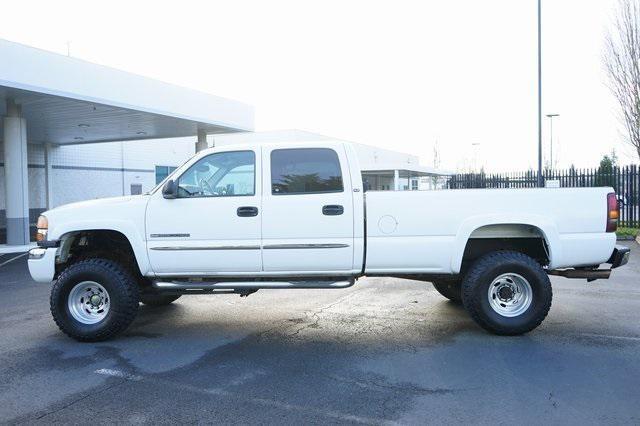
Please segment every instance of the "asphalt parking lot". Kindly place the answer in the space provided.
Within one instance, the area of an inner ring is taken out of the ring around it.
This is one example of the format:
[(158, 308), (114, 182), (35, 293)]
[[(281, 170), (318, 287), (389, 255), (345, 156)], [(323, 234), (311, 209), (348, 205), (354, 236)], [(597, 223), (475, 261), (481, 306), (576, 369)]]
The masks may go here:
[(554, 301), (549, 317), (536, 331), (521, 337), (498, 337), (487, 334), (473, 323), (462, 308), (441, 297), (430, 284), (404, 280), (374, 278), (362, 280), (347, 290), (264, 290), (243, 299), (235, 295), (182, 297), (172, 306), (156, 308), (141, 307), (138, 318), (128, 332), (116, 340), (94, 344), (80, 344), (62, 335), (51, 320), (48, 305), (49, 286), (30, 281), (24, 257), (0, 267), (0, 423), (260, 423), (264, 424), (393, 423), (639, 424), (640, 416), (640, 249), (634, 243), (630, 264), (616, 271), (610, 281), (587, 282), (553, 277)]

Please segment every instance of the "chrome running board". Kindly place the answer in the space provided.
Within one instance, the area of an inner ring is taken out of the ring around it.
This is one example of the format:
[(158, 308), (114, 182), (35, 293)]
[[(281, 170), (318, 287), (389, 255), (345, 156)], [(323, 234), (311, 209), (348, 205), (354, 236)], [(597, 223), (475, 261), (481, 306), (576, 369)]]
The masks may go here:
[(309, 281), (180, 281), (176, 280), (170, 281), (153, 281), (152, 286), (156, 289), (160, 290), (181, 291), (204, 291), (219, 290), (260, 289), (327, 289), (334, 288), (338, 289), (351, 287), (355, 282), (355, 278), (349, 278), (341, 281), (321, 281), (317, 280)]

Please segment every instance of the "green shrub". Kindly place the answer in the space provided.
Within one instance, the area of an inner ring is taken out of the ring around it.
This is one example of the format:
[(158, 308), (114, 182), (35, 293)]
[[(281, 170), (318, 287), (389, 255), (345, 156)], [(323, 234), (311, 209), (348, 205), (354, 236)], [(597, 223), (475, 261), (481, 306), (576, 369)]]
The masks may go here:
[(640, 229), (636, 228), (619, 227), (616, 232), (617, 237), (633, 237), (633, 238), (637, 237), (640, 232)]

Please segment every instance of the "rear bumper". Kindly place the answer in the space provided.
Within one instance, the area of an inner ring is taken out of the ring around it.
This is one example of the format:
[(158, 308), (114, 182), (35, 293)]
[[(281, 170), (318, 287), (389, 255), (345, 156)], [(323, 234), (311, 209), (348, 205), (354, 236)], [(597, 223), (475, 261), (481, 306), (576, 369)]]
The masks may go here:
[(630, 254), (630, 249), (624, 246), (616, 245), (611, 256), (607, 262), (612, 265), (611, 268), (616, 268), (624, 265), (628, 263), (629, 258)]
[(630, 251), (628, 247), (616, 245), (610, 257), (606, 263), (611, 264), (611, 269), (605, 269), (574, 268), (549, 270), (547, 273), (550, 275), (556, 275), (568, 278), (578, 278), (587, 279), (587, 281), (592, 281), (598, 279), (609, 279), (612, 269), (625, 265), (629, 261)]

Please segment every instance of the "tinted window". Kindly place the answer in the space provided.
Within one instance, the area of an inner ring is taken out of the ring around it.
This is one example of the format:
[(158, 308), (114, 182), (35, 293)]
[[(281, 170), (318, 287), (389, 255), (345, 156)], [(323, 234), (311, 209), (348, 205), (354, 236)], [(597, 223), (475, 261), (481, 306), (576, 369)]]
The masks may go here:
[(330, 149), (310, 148), (306, 149), (284, 149), (271, 151), (271, 174), (272, 194), (276, 195), (283, 194), (295, 194), (325, 192), (342, 192), (343, 186), (340, 165), (336, 152)]
[(255, 155), (253, 151), (236, 151), (212, 154), (201, 159), (190, 167), (178, 180), (178, 196), (182, 198), (193, 197), (213, 197), (255, 195)]
[(174, 171), (175, 171), (176, 167), (168, 166), (155, 166), (156, 185), (163, 181), (166, 177)]

